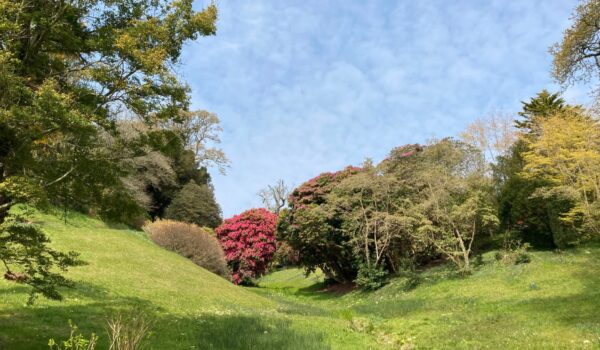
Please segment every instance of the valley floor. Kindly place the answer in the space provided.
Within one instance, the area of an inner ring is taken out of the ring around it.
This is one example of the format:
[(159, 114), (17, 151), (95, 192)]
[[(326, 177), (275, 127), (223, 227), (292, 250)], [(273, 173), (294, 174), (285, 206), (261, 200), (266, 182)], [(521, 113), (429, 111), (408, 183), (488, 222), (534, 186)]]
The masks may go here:
[(354, 291), (343, 294), (324, 290), (322, 275), (316, 274), (305, 277), (300, 269), (279, 270), (265, 277), (253, 288), (238, 287), (200, 268), (183, 258), (159, 248), (139, 232), (113, 227), (77, 214), (71, 214), (66, 225), (58, 217), (40, 214), (38, 218), (57, 248), (78, 250), (88, 265), (73, 269), (68, 275), (78, 282), (76, 288), (65, 291), (65, 301), (59, 302), (39, 299), (34, 306), (25, 306), (27, 287), (0, 281), (0, 350), (47, 349), (48, 338), (65, 339), (69, 334), (68, 319), (73, 320), (85, 335), (95, 331), (100, 337), (100, 349), (107, 348), (106, 320), (117, 313), (149, 313), (154, 321), (153, 330), (146, 345), (151, 349), (483, 349), (600, 349), (600, 246), (588, 246), (559, 253), (545, 251), (532, 253), (532, 263), (507, 266), (495, 261), (492, 252), (484, 255), (483, 263), (470, 277), (458, 278), (448, 267), (441, 266), (422, 272), (420, 285), (413, 285), (403, 278), (397, 278), (381, 289), (370, 293)]

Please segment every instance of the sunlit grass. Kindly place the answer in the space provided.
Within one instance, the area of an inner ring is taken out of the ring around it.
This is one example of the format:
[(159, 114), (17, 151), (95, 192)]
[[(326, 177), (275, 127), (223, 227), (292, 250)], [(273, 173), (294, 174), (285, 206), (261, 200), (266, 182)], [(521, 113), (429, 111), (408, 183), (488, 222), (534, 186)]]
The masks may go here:
[(263, 277), (256, 288), (238, 287), (177, 255), (157, 247), (140, 232), (114, 227), (78, 214), (69, 214), (66, 226), (57, 216), (39, 214), (38, 219), (59, 249), (79, 251), (88, 265), (75, 268), (67, 275), (77, 282), (76, 289), (63, 291), (67, 300), (58, 302), (41, 299), (33, 306), (26, 306), (27, 288), (0, 280), (0, 349), (45, 349), (49, 338), (62, 339), (68, 335), (68, 320), (72, 319), (86, 335), (94, 331), (100, 335), (100, 349), (106, 347), (105, 323), (107, 318), (120, 312), (148, 311), (155, 320), (153, 331), (146, 345), (152, 349), (397, 349), (401, 346), (430, 349), (545, 349), (600, 348), (600, 246), (589, 246), (560, 253), (535, 251), (530, 264), (507, 266), (494, 261), (492, 252), (486, 254), (482, 265), (470, 276), (460, 278), (449, 266), (440, 266), (421, 272), (422, 283), (415, 288), (407, 288), (406, 279), (396, 278), (380, 290), (369, 293), (354, 291), (344, 294), (325, 292), (322, 273), (305, 276), (301, 269), (282, 270)]

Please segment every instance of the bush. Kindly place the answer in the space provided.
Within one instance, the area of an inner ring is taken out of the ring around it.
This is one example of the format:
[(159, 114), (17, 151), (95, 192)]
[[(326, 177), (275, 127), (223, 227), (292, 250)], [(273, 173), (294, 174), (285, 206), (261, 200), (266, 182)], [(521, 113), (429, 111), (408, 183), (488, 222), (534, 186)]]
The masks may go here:
[(298, 266), (299, 260), (299, 255), (297, 251), (284, 241), (278, 241), (276, 249), (271, 265), (272, 266), (277, 268)]
[(252, 279), (260, 276), (265, 273), (269, 264), (272, 260), (276, 249), (275, 231), (277, 219), (277, 215), (261, 208), (262, 209), (251, 209), (224, 221), (224, 223), (215, 230), (216, 234), (223, 248), (228, 263), (232, 271), (232, 279), (235, 284), (246, 284), (251, 283)]
[(498, 251), (495, 255), (495, 259), (509, 265), (513, 265), (527, 263), (531, 262), (531, 256), (527, 251), (530, 247), (529, 243), (523, 243), (519, 240), (514, 240), (506, 239), (503, 245), (502, 250)]
[(93, 332), (88, 339), (79, 332), (79, 328), (69, 319), (70, 333), (70, 337), (66, 340), (57, 342), (52, 338), (49, 340), (48, 345), (50, 350), (95, 350), (98, 338)]
[(388, 273), (386, 272), (382, 266), (376, 265), (373, 262), (369, 265), (365, 263), (360, 264), (355, 282), (360, 289), (371, 290), (375, 290), (381, 287), (385, 284)]
[(196, 264), (210, 271), (223, 277), (228, 277), (228, 271), (227, 264), (224, 253), (217, 239), (212, 235), (210, 230), (193, 224), (169, 220), (160, 220), (148, 224), (143, 227), (153, 241), (160, 246), (166, 249), (177, 253), (191, 260)]

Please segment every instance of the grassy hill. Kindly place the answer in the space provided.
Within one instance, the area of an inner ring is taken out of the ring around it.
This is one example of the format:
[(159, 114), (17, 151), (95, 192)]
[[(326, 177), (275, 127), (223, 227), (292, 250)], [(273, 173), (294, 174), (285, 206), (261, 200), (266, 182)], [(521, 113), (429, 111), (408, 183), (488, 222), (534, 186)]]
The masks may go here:
[(492, 253), (485, 254), (483, 264), (470, 277), (460, 278), (444, 265), (421, 273), (422, 282), (416, 286), (403, 278), (397, 278), (380, 290), (370, 293), (353, 291), (345, 294), (324, 290), (322, 275), (316, 274), (306, 277), (297, 269), (279, 271), (264, 277), (256, 288), (238, 287), (198, 267), (184, 258), (157, 247), (140, 232), (110, 226), (78, 214), (70, 214), (66, 224), (53, 215), (39, 215), (38, 219), (52, 239), (55, 248), (78, 250), (88, 265), (73, 269), (68, 275), (78, 282), (75, 289), (65, 291), (66, 301), (60, 302), (39, 299), (34, 306), (25, 306), (27, 288), (0, 280), (0, 349), (46, 349), (48, 338), (63, 339), (68, 335), (67, 319), (72, 319), (86, 335), (94, 331), (100, 335), (100, 349), (105, 348), (107, 336), (104, 331), (107, 318), (120, 312), (135, 310), (152, 313), (156, 323), (147, 344), (150, 349), (395, 349), (401, 348), (530, 349), (600, 348), (600, 246), (589, 246), (561, 253), (534, 251), (532, 263), (522, 265), (506, 266), (495, 261)]

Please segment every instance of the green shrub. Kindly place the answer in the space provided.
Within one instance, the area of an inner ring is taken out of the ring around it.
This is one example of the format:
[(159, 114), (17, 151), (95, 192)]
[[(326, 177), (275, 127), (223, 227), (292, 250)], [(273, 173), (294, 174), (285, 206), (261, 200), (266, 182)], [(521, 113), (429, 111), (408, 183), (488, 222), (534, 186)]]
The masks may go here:
[(531, 260), (531, 256), (527, 251), (530, 247), (529, 243), (523, 243), (519, 240), (505, 239), (502, 249), (495, 254), (496, 260), (500, 261), (506, 264), (513, 265), (518, 264), (529, 263)]
[(193, 224), (169, 220), (161, 220), (146, 224), (143, 228), (154, 242), (165, 249), (175, 252), (191, 260), (196, 264), (214, 273), (223, 277), (227, 277), (229, 273), (224, 253), (217, 239), (211, 231)]
[(79, 331), (78, 327), (69, 319), (70, 335), (68, 339), (57, 343), (52, 337), (48, 343), (50, 350), (93, 350), (95, 349), (98, 338), (94, 333), (91, 334), (89, 339), (83, 336)]
[(379, 288), (383, 286), (386, 282), (387, 272), (383, 267), (379, 265), (362, 263), (360, 264), (355, 282), (360, 288), (367, 290), (374, 290)]

